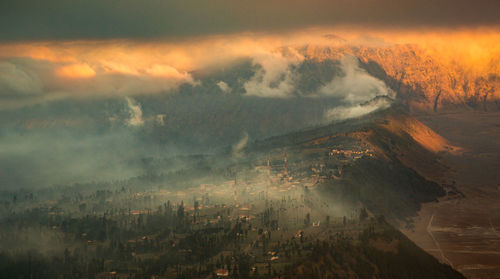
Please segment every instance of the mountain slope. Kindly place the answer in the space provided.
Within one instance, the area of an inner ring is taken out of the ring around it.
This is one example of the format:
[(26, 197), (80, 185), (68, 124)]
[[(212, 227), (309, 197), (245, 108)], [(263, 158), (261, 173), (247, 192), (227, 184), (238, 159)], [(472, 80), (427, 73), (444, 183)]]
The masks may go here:
[(390, 226), (381, 224), (385, 229), (377, 231), (367, 229), (359, 235), (359, 240), (353, 243), (341, 239), (334, 243), (318, 243), (313, 249), (313, 256), (309, 259), (288, 271), (285, 278), (401, 278), (465, 278), (464, 276), (447, 265), (439, 263), (436, 259), (422, 250), (401, 233)]
[(344, 45), (339, 47), (305, 46), (301, 49), (307, 59), (311, 59), (319, 61), (328, 60), (338, 60), (344, 54), (350, 54), (359, 58), (363, 66), (370, 74), (381, 79), (398, 93), (398, 97), (407, 102), (412, 109), (427, 111), (435, 111), (443, 109), (470, 108), (485, 110), (498, 110), (500, 106), (500, 59), (498, 55), (481, 69), (472, 69), (460, 63), (460, 58), (456, 58), (450, 62), (441, 57), (439, 53), (435, 53), (416, 45), (404, 45), (377, 46), (373, 47)]
[(422, 203), (434, 201), (446, 193), (440, 186), (425, 177), (435, 177), (447, 169), (439, 161), (439, 152), (455, 152), (453, 147), (445, 140), (416, 119), (404, 113), (402, 109), (397, 107), (386, 111), (382, 111), (368, 116), (329, 125), (256, 142), (248, 147), (249, 151), (280, 156), (279, 153), (287, 149), (289, 160), (289, 167), (299, 175), (313, 175), (310, 168), (317, 169), (317, 185), (324, 189), (325, 194), (332, 197), (333, 202), (348, 202), (354, 204), (359, 201), (376, 214), (384, 215), (390, 220), (397, 222), (412, 222), (408, 218), (416, 215)]

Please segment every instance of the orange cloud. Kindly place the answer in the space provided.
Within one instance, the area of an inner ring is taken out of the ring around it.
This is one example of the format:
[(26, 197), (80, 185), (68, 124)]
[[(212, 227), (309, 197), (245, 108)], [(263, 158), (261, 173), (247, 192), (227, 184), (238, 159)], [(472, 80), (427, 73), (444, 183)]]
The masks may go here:
[[(392, 30), (366, 29), (346, 27), (339, 27), (334, 29), (314, 28), (292, 31), (285, 33), (246, 33), (200, 37), (166, 41), (130, 40), (106, 40), (0, 43), (0, 60), (17, 60), (17, 58), (31, 58), (36, 63), (23, 63), (21, 67), (40, 79), (44, 90), (53, 90), (44, 95), (59, 96), (79, 96), (108, 94), (115, 95), (131, 95), (141, 93), (165, 92), (184, 82), (194, 82), (191, 73), (203, 74), (213, 70), (227, 67), (240, 59), (250, 59), (257, 64), (263, 64), (278, 60), (280, 53), (279, 49), (302, 50), (307, 46), (331, 47), (331, 57), (339, 58), (345, 53), (352, 53), (361, 47), (388, 47), (408, 44), (417, 46), (444, 69), (458, 77), (486, 77), (500, 74), (500, 28), (492, 28), (453, 30), (424, 29)], [(283, 62), (283, 70), (290, 61), (287, 57)], [(272, 74), (271, 68), (267, 67), (267, 73)], [(403, 60), (397, 60), (401, 63), (407, 63)], [(268, 57), (267, 62), (261, 59)], [(46, 69), (57, 69), (53, 72)]]
[[(458, 64), (476, 72), (498, 72), (500, 65), (492, 63), (500, 52), (500, 29), (494, 28), (456, 30), (419, 29), (411, 30), (384, 30), (342, 27), (335, 29), (309, 29), (280, 34), (267, 33), (259, 34), (248, 33), (220, 36), (212, 36), (171, 41), (144, 41), (122, 40), (16, 43), (0, 44), (0, 58), (25, 57), (57, 63), (90, 64), (96, 69), (101, 69), (103, 73), (114, 73), (130, 75), (150, 74), (154, 76), (165, 70), (180, 73), (222, 66), (242, 57), (250, 58), (273, 51), (280, 47), (310, 45), (338, 46), (344, 44), (376, 45), (381, 43), (394, 44), (416, 44), (426, 49), (434, 56), (438, 56), (446, 64)], [(162, 64), (175, 69), (160, 69)], [(89, 68), (82, 72), (92, 76)], [(328, 36), (324, 34), (336, 34)]]
[(56, 71), (57, 76), (64, 78), (81, 79), (81, 78), (85, 79), (95, 77), (96, 73), (88, 64), (80, 63), (76, 63), (78, 64), (73, 64), (65, 66), (59, 67)]
[(33, 43), (16, 43), (0, 44), (0, 58), (23, 57), (31, 58), (31, 59), (48, 61), (58, 63), (77, 63), (77, 58), (67, 53), (63, 50), (58, 48), (55, 44), (48, 42), (35, 42)]
[(150, 75), (155, 77), (170, 78), (181, 79), (185, 78), (188, 74), (183, 74), (173, 67), (166, 65), (154, 64), (153, 66), (147, 69), (146, 68), (146, 73), (150, 74)]

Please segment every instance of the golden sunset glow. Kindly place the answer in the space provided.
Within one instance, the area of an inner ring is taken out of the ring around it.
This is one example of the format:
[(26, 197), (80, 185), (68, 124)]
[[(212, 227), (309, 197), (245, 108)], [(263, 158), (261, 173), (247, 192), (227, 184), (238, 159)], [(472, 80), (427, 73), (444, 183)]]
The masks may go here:
[[(0, 45), (0, 58), (25, 57), (57, 63), (71, 62), (75, 64), (61, 70), (62, 77), (76, 76), (89, 77), (95, 74), (91, 68), (82, 64), (88, 63), (102, 69), (102, 73), (114, 73), (136, 75), (143, 73), (159, 76), (177, 77), (176, 72), (191, 71), (226, 63), (240, 57), (249, 57), (270, 52), (282, 46), (298, 46), (305, 44), (332, 46), (340, 46), (345, 43), (355, 45), (373, 46), (401, 44), (411, 44), (420, 46), (433, 57), (450, 66), (459, 65), (478, 73), (499, 73), (500, 63), (495, 63), (500, 55), (500, 32), (496, 29), (488, 29), (453, 31), (416, 30), (412, 31), (370, 30), (350, 29), (346, 28), (337, 30), (317, 29), (280, 34), (245, 34), (221, 36), (213, 36), (175, 42), (158, 42), (117, 40), (91, 41), (22, 43)], [(345, 41), (338, 41), (326, 38), (324, 34), (334, 34)]]
[[(42, 84), (57, 91), (57, 94), (46, 94), (53, 96), (78, 95), (124, 95), (145, 92), (153, 93), (171, 89), (184, 82), (196, 83), (193, 73), (205, 73), (224, 68), (244, 59), (272, 68), (267, 70), (270, 75), (280, 74), (272, 71), (286, 68), (288, 64), (303, 60), (305, 55), (313, 59), (340, 59), (346, 54), (351, 54), (366, 62), (372, 60), (380, 64), (389, 75), (399, 79), (402, 72), (406, 73), (402, 81), (410, 85), (417, 82), (422, 84), (438, 82), (447, 92), (456, 91), (450, 83), (451, 78), (461, 84), (472, 78), (486, 78), (500, 74), (500, 28), (490, 28), (455, 30), (385, 30), (344, 27), (335, 29), (313, 28), (279, 33), (246, 33), (195, 37), (176, 40), (91, 40), (0, 43), (0, 59), (28, 59), (28, 71), (37, 72)], [(410, 62), (403, 57), (416, 51), (420, 60)], [(421, 70), (427, 67), (440, 68), (431, 75)], [(438, 94), (434, 85), (430, 85), (429, 96)], [(500, 90), (493, 90), (488, 96), (500, 97)], [(332, 49), (326, 58), (320, 48)], [(386, 51), (403, 56), (396, 59), (390, 55), (385, 55)]]
[(155, 64), (150, 68), (146, 70), (146, 73), (150, 74), (150, 75), (158, 77), (171, 78), (182, 78), (186, 75), (181, 74), (181, 73), (171, 66), (167, 65), (163, 65)]
[(449, 152), (455, 154), (462, 152), (461, 148), (451, 145), (450, 142), (416, 119), (412, 118), (405, 117), (401, 117), (398, 119), (391, 117), (387, 123), (381, 125), (386, 129), (394, 133), (402, 135), (400, 134), (404, 132), (411, 136), (418, 143), (431, 152), (436, 153), (443, 151)]
[(70, 64), (72, 65), (65, 66), (58, 68), (56, 72), (58, 77), (67, 78), (90, 78), (95, 76), (96, 74), (95, 72), (89, 65), (85, 64)]

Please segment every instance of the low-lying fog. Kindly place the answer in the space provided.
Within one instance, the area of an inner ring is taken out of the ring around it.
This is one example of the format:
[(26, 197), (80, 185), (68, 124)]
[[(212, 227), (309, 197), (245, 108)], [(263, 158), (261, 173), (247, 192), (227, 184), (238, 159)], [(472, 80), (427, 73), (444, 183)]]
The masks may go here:
[[(4, 189), (17, 188), (45, 187), (56, 185), (125, 179), (149, 172), (148, 158), (162, 159), (195, 154), (212, 154), (230, 152), (244, 137), (248, 142), (349, 118), (361, 116), (372, 111), (388, 107), (393, 94), (383, 82), (371, 76), (359, 67), (355, 58), (347, 57), (341, 61), (329, 61), (317, 63), (306, 60), (298, 64), (285, 64), (283, 72), (271, 73), (269, 68), (247, 61), (241, 63), (228, 70), (197, 77), (197, 84), (183, 84), (172, 92), (150, 95), (138, 95), (129, 97), (83, 98), (67, 98), (9, 110), (0, 111), (0, 187)], [(376, 99), (382, 95), (389, 99)], [(174, 169), (180, 166), (170, 165)]]

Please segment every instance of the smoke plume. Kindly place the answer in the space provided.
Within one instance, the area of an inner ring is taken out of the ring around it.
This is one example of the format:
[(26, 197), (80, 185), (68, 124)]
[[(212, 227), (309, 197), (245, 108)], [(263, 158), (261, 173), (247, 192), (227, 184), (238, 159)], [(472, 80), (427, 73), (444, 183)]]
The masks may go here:
[(130, 97), (126, 97), (126, 99), (128, 107), (130, 113), (130, 117), (127, 121), (127, 125), (138, 127), (136, 126), (141, 126), (145, 123), (142, 117), (142, 110), (140, 105)]
[(244, 153), (244, 150), (248, 143), (249, 137), (248, 133), (246, 132), (245, 131), (242, 137), (232, 148), (232, 154), (234, 158), (239, 158), (243, 157)]

